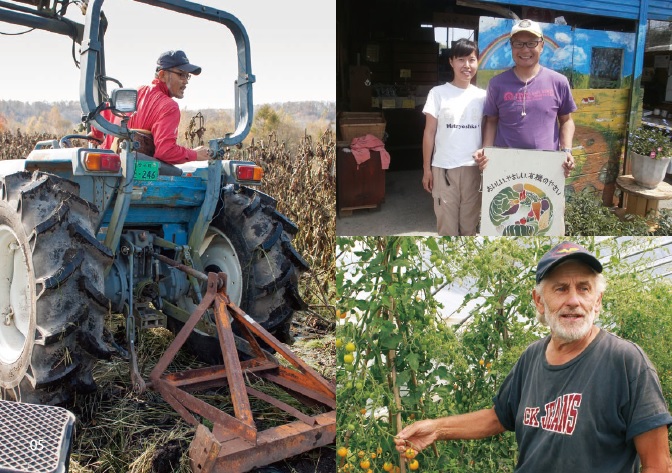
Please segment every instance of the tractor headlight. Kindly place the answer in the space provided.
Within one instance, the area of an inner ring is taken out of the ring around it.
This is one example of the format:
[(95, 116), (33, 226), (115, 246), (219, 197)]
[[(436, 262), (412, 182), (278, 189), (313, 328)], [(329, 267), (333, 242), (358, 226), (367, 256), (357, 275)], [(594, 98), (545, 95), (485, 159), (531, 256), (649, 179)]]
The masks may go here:
[(131, 113), (136, 111), (137, 107), (137, 97), (138, 93), (136, 89), (124, 88), (120, 88), (118, 89), (114, 89), (111, 94), (110, 103), (112, 109), (122, 113)]

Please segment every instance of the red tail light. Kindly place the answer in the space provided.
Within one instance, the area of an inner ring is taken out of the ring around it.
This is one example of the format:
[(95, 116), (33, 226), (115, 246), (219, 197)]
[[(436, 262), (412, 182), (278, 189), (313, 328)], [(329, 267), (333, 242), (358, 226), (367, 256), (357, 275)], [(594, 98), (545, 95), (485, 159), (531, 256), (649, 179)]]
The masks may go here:
[(261, 167), (252, 165), (237, 165), (236, 168), (236, 176), (237, 180), (244, 181), (253, 181), (260, 182), (263, 177), (263, 170)]
[(86, 153), (86, 154), (83, 160), (84, 167), (89, 171), (104, 172), (118, 172), (121, 167), (120, 155), (108, 153), (93, 153)]

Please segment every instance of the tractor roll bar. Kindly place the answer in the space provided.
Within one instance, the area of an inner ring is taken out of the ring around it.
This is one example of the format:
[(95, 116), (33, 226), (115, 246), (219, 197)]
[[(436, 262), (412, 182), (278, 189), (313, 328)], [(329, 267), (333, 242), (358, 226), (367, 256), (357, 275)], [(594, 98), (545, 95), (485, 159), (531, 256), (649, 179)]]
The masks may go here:
[[(233, 134), (228, 134), (224, 137), (210, 140), (209, 145), (210, 149), (216, 152), (226, 146), (231, 146), (242, 142), (250, 131), (253, 115), (252, 85), (255, 81), (255, 77), (252, 73), (251, 66), (249, 38), (243, 25), (236, 17), (226, 12), (198, 4), (182, 0), (134, 0), (139, 2), (222, 24), (228, 28), (235, 39), (238, 57), (238, 77), (235, 83), (235, 123), (236, 129)], [(100, 15), (104, 0), (94, 0), (88, 4), (81, 55), (80, 100), (83, 112), (95, 121), (104, 132), (120, 137), (130, 138), (129, 132), (123, 124), (120, 126), (109, 122), (95, 112), (99, 106), (95, 99), (96, 75), (96, 68), (101, 66), (98, 62), (103, 60), (103, 41), (100, 35)]]
[(81, 43), (84, 27), (80, 24), (60, 16), (56, 16), (27, 8), (22, 6), (0, 1), (0, 21), (25, 26), (31, 28), (36, 28), (70, 37), (77, 43)]

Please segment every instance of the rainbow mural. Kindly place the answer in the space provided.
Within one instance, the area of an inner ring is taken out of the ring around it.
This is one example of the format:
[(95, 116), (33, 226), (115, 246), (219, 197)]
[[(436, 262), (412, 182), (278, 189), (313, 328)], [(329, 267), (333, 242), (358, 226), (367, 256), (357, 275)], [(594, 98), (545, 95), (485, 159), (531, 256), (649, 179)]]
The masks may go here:
[[(487, 45), (479, 54), (479, 69), (488, 70), (498, 70), (502, 69), (500, 60), (495, 63), (494, 59), (504, 55), (509, 58), (508, 64), (505, 68), (513, 67), (514, 63), (511, 57), (511, 49), (509, 41), (509, 31), (497, 37), (493, 42), (487, 44)], [(554, 56), (554, 52), (561, 46), (551, 38), (544, 36), (544, 49), (540, 58), (541, 65), (547, 65)]]
[[(616, 177), (622, 167), (623, 149), (630, 108), (630, 86), (634, 69), (635, 39), (634, 33), (584, 29), (547, 23), (541, 23), (545, 44), (539, 60), (542, 65), (567, 76), (572, 86), (572, 94), (579, 109), (572, 114), (576, 126), (572, 146), (577, 166), (565, 183), (565, 195), (587, 188), (602, 192), (604, 202), (613, 202)], [(479, 23), (478, 40), (480, 56), (477, 85), (484, 90), (492, 77), (514, 66), (509, 40), (509, 36), (514, 20), (501, 18), (481, 17)]]
[[(571, 71), (578, 74), (589, 75), (590, 71), (593, 48), (610, 48), (623, 49), (623, 68), (620, 75), (627, 77), (633, 75), (634, 65), (635, 39), (633, 33), (614, 32), (598, 30), (574, 29), (567, 25), (559, 25), (547, 23), (540, 23), (544, 37), (545, 44), (539, 62), (544, 66), (557, 71)], [(479, 24), (478, 42), (479, 46), (479, 69), (485, 71), (501, 71), (511, 68), (514, 64), (511, 54), (509, 35), (515, 20), (489, 17), (481, 17)]]

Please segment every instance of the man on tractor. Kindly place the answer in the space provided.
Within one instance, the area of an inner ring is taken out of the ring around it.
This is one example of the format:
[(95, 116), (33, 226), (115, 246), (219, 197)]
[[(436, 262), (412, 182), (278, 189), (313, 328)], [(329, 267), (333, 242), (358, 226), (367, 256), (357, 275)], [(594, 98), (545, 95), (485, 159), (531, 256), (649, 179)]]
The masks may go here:
[[(140, 144), (139, 152), (169, 164), (179, 164), (191, 161), (205, 161), (209, 159), (208, 148), (201, 146), (191, 149), (176, 144), (180, 117), (179, 105), (173, 98), (183, 98), (186, 87), (192, 75), (200, 75), (201, 67), (191, 64), (183, 50), (170, 50), (159, 55), (154, 79), (150, 85), (140, 87), (138, 91), (137, 110), (129, 119), (129, 128), (136, 131), (135, 138)], [(104, 136), (102, 132), (93, 127), (92, 137), (104, 140), (102, 147), (108, 149), (116, 148), (115, 137), (110, 135)], [(109, 110), (104, 112), (105, 118), (114, 123), (119, 123), (120, 119), (116, 117)]]

